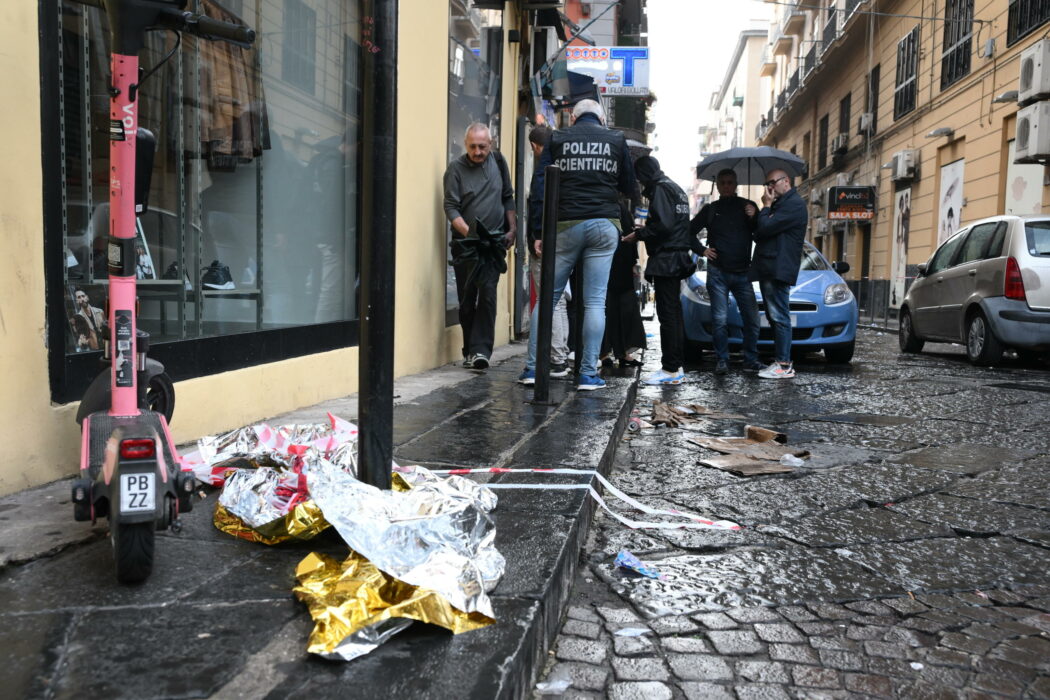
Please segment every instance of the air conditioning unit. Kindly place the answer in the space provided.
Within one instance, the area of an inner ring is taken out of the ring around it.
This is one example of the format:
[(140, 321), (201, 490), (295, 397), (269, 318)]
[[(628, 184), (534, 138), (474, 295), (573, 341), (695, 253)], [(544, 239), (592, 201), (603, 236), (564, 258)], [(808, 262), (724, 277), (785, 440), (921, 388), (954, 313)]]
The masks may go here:
[(850, 138), (848, 133), (840, 133), (831, 140), (830, 151), (833, 156), (840, 154), (848, 150), (849, 138)]
[(863, 136), (868, 135), (872, 128), (874, 121), (872, 113), (862, 113), (859, 118), (858, 123), (858, 133)]
[(822, 204), (824, 199), (824, 191), (817, 187), (813, 187), (809, 193), (809, 202), (812, 204)]
[(1025, 106), (1036, 101), (1050, 97), (1050, 39), (1042, 39), (1024, 50), (1021, 54), (1020, 75), (1018, 91), (1018, 105)]
[(816, 226), (815, 224), (816, 233), (819, 235), (825, 234), (828, 230), (829, 226), (827, 220), (823, 218), (818, 218), (820, 219), (816, 219)]
[(1016, 128), (1015, 153), (1015, 163), (1032, 163), (1044, 161), (1050, 158), (1050, 102), (1044, 101), (1027, 106), (1018, 112)]
[(916, 170), (917, 152), (913, 149), (905, 149), (893, 155), (892, 166), (891, 180), (895, 181), (910, 180), (914, 179), (916, 175)]

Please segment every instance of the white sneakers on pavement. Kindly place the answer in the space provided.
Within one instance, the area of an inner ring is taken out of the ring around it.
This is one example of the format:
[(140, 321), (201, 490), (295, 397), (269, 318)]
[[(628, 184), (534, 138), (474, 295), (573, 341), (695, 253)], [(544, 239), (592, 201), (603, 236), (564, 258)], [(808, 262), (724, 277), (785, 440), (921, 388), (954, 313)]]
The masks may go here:
[(785, 365), (775, 361), (767, 367), (758, 372), (758, 377), (766, 379), (787, 379), (794, 378), (796, 374), (793, 368), (793, 364), (789, 363)]
[(683, 384), (685, 377), (681, 367), (674, 372), (669, 372), (661, 368), (660, 370), (651, 373), (642, 378), (642, 383), (650, 386), (665, 385), (674, 385)]

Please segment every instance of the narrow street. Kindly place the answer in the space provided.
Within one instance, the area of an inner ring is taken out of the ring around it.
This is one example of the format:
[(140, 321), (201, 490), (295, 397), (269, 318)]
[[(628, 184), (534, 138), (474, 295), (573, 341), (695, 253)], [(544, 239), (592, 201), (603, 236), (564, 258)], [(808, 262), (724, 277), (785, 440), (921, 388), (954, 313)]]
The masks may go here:
[[(741, 531), (628, 529), (602, 512), (595, 517), (565, 620), (537, 692), (569, 698), (760, 698), (873, 696), (909, 698), (1050, 697), (1050, 583), (1046, 578), (1050, 544), (1050, 475), (1046, 428), (1050, 413), (1050, 374), (1046, 367), (1007, 360), (999, 369), (972, 368), (959, 347), (936, 345), (919, 355), (899, 355), (895, 334), (861, 331), (853, 366), (828, 367), (818, 355), (797, 364), (798, 378), (777, 383), (734, 371), (724, 378), (709, 373), (710, 358), (682, 387), (639, 387), (637, 411), (647, 421), (654, 401), (698, 405), (739, 418), (692, 420), (677, 428), (647, 428), (622, 440), (611, 479), (616, 486), (653, 508), (680, 509), (740, 523)], [(812, 454), (791, 473), (742, 477), (697, 463), (715, 454), (689, 441), (693, 437), (742, 435), (746, 423), (785, 432), (788, 444)], [(663, 578), (646, 578), (612, 564), (620, 550), (629, 550)], [(646, 352), (647, 370), (658, 365), (658, 349)], [(636, 518), (622, 503), (616, 509)]]

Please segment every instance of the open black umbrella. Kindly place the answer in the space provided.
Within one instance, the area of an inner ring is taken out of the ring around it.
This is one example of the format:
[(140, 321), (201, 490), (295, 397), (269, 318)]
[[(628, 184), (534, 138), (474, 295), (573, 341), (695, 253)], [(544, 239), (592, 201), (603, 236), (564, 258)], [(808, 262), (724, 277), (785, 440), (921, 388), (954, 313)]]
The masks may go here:
[(699, 179), (715, 181), (719, 172), (726, 169), (731, 169), (736, 173), (738, 185), (758, 185), (763, 183), (767, 172), (773, 169), (781, 169), (793, 177), (800, 177), (805, 167), (805, 161), (792, 153), (765, 146), (756, 147), (738, 147), (710, 155), (697, 165), (697, 175)]

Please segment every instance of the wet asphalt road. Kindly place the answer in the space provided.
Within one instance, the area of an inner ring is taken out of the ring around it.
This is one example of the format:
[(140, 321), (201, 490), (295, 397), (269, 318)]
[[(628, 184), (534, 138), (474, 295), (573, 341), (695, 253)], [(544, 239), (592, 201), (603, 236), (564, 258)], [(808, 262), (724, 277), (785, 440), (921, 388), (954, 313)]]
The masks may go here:
[[(691, 369), (686, 386), (639, 389), (637, 410), (646, 419), (654, 400), (701, 405), (745, 418), (696, 421), (679, 428), (660, 427), (629, 436), (621, 443), (612, 483), (652, 507), (683, 509), (740, 523), (743, 530), (630, 530), (601, 512), (595, 519), (566, 618), (542, 679), (567, 698), (758, 698), (876, 696), (881, 697), (1050, 697), (1050, 438), (1050, 372), (1045, 365), (1008, 360), (997, 369), (972, 368), (959, 347), (932, 345), (921, 355), (900, 355), (894, 334), (862, 330), (852, 366), (827, 366), (819, 355), (797, 364), (798, 378), (774, 383), (734, 370), (726, 378), (713, 376), (711, 360)], [(813, 455), (794, 473), (741, 477), (696, 463), (710, 452), (688, 441), (697, 436), (739, 436), (747, 423), (778, 429)], [(611, 563), (626, 548), (664, 575), (663, 581), (633, 576)], [(613, 506), (629, 517), (648, 519), (621, 503)], [(646, 370), (658, 367), (658, 351), (649, 350)], [(631, 627), (637, 636), (614, 634)]]

